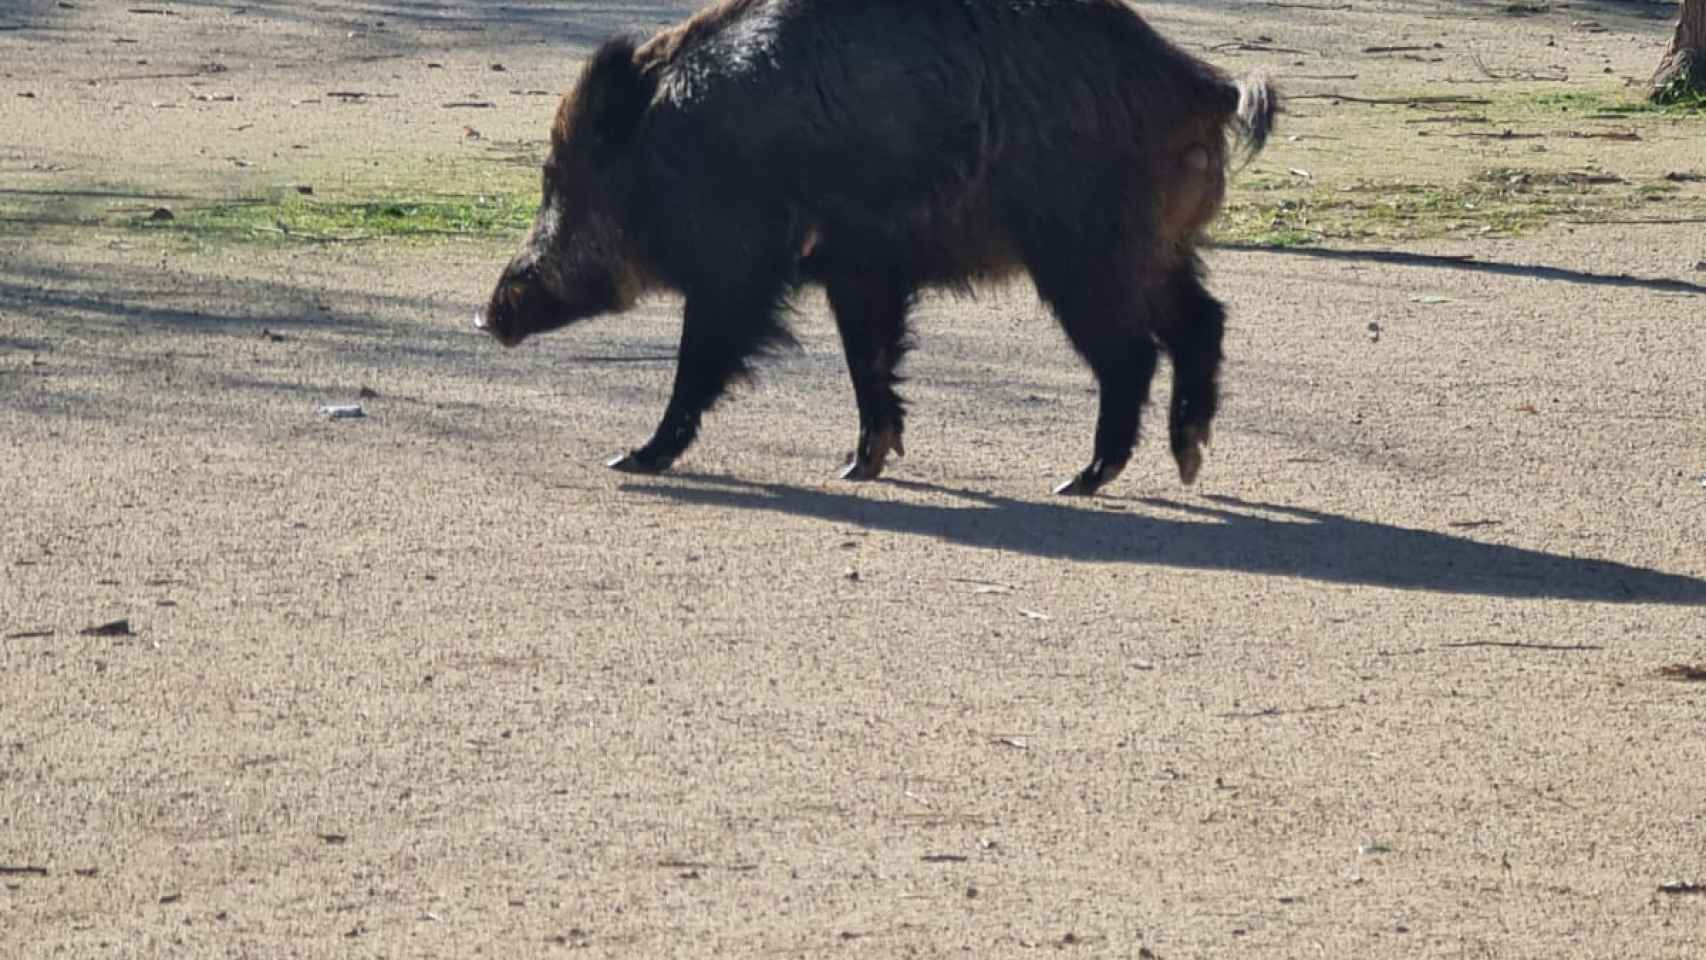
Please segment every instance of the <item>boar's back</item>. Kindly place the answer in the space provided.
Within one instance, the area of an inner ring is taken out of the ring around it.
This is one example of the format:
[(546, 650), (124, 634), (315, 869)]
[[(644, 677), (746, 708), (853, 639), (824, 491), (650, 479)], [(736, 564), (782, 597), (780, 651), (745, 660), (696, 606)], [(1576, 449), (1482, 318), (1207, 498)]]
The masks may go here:
[(1175, 131), (1184, 126), (1219, 138), (1237, 105), (1237, 89), (1212, 68), (1174, 48), (1117, 0), (866, 0), (738, 0), (715, 6), (639, 48), (636, 65), (657, 82), (649, 118), (652, 160), (664, 176), (721, 182), (733, 197), (759, 190), (811, 208), (812, 216), (848, 230), (887, 234), (920, 218), (994, 220), (991, 191), (1013, 203), (1057, 190), (1062, 182), (1121, 183), (1162, 174)]

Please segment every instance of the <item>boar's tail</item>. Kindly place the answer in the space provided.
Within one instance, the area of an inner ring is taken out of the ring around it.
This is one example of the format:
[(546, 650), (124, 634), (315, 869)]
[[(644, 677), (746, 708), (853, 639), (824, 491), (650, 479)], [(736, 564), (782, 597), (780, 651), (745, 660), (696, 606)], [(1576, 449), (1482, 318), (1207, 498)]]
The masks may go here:
[(1235, 135), (1244, 148), (1244, 162), (1249, 162), (1261, 151), (1274, 127), (1276, 116), (1280, 108), (1278, 93), (1270, 79), (1264, 74), (1258, 72), (1237, 83), (1238, 102), (1232, 123)]

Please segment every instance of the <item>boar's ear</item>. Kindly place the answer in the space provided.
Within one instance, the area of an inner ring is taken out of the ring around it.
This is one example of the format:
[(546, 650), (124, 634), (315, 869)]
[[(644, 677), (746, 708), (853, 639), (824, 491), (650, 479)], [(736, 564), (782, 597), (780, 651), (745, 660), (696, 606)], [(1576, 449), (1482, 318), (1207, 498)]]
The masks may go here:
[(635, 45), (630, 38), (617, 38), (604, 43), (583, 70), (577, 83), (575, 97), (578, 107), (577, 127), (594, 138), (599, 145), (607, 147), (624, 146), (636, 129), (653, 92), (651, 82), (643, 76), (634, 59)]

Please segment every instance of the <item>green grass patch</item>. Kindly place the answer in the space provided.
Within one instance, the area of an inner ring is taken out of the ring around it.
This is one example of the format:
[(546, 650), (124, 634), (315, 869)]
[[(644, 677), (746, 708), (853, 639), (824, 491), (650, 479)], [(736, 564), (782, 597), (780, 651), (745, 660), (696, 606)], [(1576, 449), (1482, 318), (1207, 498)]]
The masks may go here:
[(1706, 118), (1706, 94), (1681, 94), (1671, 102), (1657, 103), (1626, 89), (1599, 88), (1601, 89), (1547, 91), (1502, 98), (1494, 104), (1501, 112), (1522, 115), (1549, 114), (1569, 116), (1584, 116), (1607, 115), (1633, 118), (1645, 116), (1679, 118)]
[(1670, 183), (1634, 183), (1594, 171), (1564, 172), (1493, 167), (1463, 182), (1449, 185), (1366, 182), (1334, 190), (1305, 184), (1286, 191), (1233, 189), (1224, 212), (1210, 230), (1212, 240), (1287, 248), (1329, 241), (1398, 242), (1445, 237), (1514, 236), (1557, 221), (1604, 222), (1652, 215), (1656, 204), (1669, 216), (1699, 216), (1703, 203)]
[(1682, 113), (1706, 117), (1706, 91), (1674, 82), (1661, 92), (1656, 102), (1649, 102), (1646, 106), (1655, 111), (1668, 114)]
[(175, 209), (169, 219), (151, 213), (132, 216), (126, 223), (130, 228), (197, 240), (286, 243), (345, 243), (379, 241), (438, 241), (447, 238), (496, 238), (524, 232), (531, 226), (537, 207), (537, 196), (514, 193), (491, 193), (482, 195), (411, 197), (353, 201), (315, 199), (310, 196), (292, 195), (272, 200), (235, 200)]

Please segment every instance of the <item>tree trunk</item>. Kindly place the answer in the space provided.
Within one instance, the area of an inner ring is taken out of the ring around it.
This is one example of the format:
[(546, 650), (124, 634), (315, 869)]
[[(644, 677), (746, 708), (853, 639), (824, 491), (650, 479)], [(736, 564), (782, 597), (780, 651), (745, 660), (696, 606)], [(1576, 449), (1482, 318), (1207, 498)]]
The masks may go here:
[(1679, 21), (1670, 47), (1651, 81), (1650, 98), (1656, 102), (1667, 103), (1706, 96), (1706, 0), (1682, 0)]

